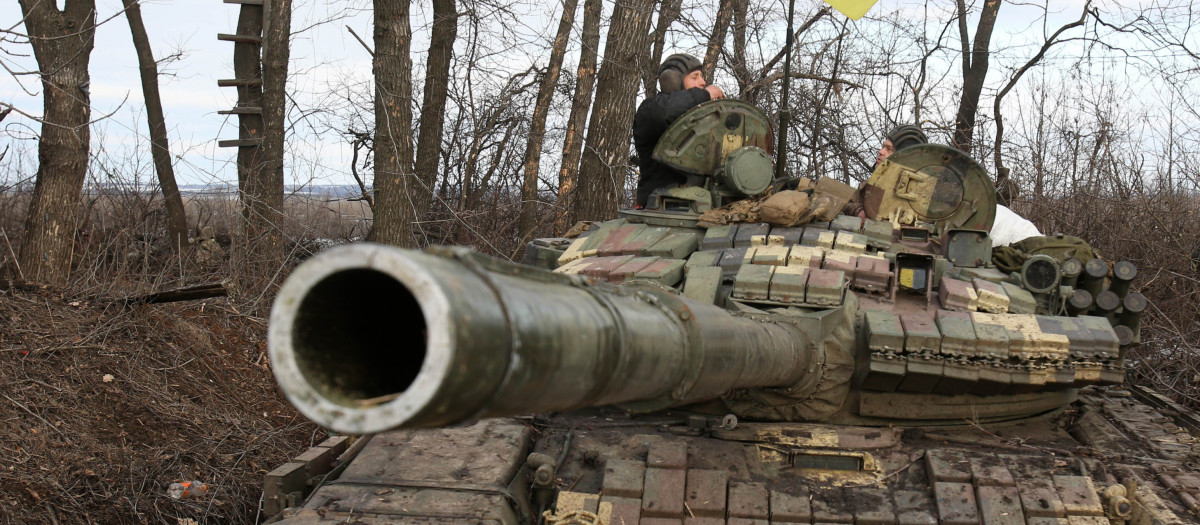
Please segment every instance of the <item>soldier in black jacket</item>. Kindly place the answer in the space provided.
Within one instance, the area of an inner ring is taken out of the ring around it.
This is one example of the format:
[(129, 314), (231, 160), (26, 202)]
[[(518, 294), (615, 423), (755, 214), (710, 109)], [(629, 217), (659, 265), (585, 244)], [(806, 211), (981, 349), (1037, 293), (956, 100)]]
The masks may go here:
[(659, 94), (642, 102), (636, 113), (633, 128), (633, 133), (640, 166), (640, 174), (636, 195), (636, 207), (644, 207), (653, 190), (686, 183), (686, 176), (652, 159), (653, 150), (662, 135), (674, 121), (688, 110), (705, 101), (724, 98), (724, 90), (714, 85), (708, 85), (703, 76), (702, 63), (693, 56), (685, 54), (672, 54), (661, 64), (659, 72)]

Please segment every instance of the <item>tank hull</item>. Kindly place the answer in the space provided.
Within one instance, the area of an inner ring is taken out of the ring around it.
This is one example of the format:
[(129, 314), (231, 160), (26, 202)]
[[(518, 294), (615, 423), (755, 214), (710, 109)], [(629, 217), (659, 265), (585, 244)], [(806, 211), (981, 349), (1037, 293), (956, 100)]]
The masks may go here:
[[(305, 415), (334, 430), (363, 437), (331, 439), (267, 475), (264, 511), (283, 523), (762, 524), (776, 523), (1113, 525), (1199, 522), (1200, 514), (1200, 416), (1125, 382), (1125, 353), (1136, 342), (1145, 300), (1131, 288), (1136, 267), (1102, 261), (1081, 239), (1059, 236), (1021, 245), (1022, 251), (993, 250), (994, 189), (980, 165), (950, 147), (927, 145), (893, 156), (872, 175), (862, 205), (873, 218), (837, 214), (853, 189), (832, 181), (795, 189), (812, 192), (812, 208), (778, 225), (757, 222), (757, 201), (733, 201), (721, 184), (671, 189), (651, 200), (658, 208), (622, 211), (620, 219), (596, 223), (576, 238), (535, 240), (526, 259), (542, 268), (516, 265), (455, 247), (417, 252), (364, 244), (325, 253), (300, 266), (281, 289), (271, 320), (270, 352), (282, 391)], [(729, 152), (695, 143), (707, 167), (690, 175), (718, 180), (726, 155), (741, 143), (711, 124), (703, 144), (731, 144)]]

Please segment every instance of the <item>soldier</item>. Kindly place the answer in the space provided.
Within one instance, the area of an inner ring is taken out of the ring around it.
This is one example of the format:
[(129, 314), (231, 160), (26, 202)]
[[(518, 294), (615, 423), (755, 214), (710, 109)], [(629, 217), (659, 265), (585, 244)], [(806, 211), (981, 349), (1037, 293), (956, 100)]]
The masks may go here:
[(659, 69), (659, 94), (642, 102), (636, 113), (633, 128), (634, 139), (639, 161), (640, 173), (636, 194), (636, 205), (639, 209), (645, 206), (653, 190), (686, 183), (686, 176), (652, 159), (654, 149), (662, 135), (674, 121), (691, 108), (703, 102), (724, 98), (724, 92), (720, 87), (707, 84), (702, 71), (703, 64), (693, 56), (686, 54), (673, 54), (665, 59)]
[(928, 139), (922, 130), (917, 125), (901, 125), (894, 128), (886, 135), (881, 147), (878, 152), (876, 166), (880, 164), (897, 151), (913, 146), (927, 143)]
[[(887, 135), (877, 153), (876, 168), (897, 151), (913, 146), (923, 144), (928, 142), (927, 138), (921, 128), (915, 125), (902, 125), (894, 127)], [(862, 201), (863, 188), (867, 185), (864, 181), (852, 199), (843, 209), (843, 214), (855, 215), (861, 218), (866, 217)]]

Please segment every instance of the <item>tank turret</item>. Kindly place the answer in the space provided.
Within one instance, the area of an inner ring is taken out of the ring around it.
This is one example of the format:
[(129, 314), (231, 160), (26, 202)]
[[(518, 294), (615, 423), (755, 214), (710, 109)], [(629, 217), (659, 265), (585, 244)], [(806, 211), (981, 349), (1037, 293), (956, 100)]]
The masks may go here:
[(661, 189), (652, 193), (646, 207), (650, 210), (701, 212), (760, 194), (767, 190), (773, 180), (772, 155), (774, 151), (774, 135), (766, 115), (753, 105), (737, 100), (723, 99), (699, 105), (680, 117), (661, 137), (653, 152), (655, 160), (687, 176), (687, 183), (681, 187)]

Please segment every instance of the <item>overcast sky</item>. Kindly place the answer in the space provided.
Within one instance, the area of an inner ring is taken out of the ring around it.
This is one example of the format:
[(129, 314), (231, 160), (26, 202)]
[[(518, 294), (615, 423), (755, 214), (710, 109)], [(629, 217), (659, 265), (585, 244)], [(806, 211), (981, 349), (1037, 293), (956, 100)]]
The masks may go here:
[[(143, 3), (142, 13), (157, 60), (181, 51), (181, 59), (161, 68), (160, 86), (177, 176), (182, 185), (237, 181), (233, 163), (237, 149), (215, 147), (218, 139), (237, 139), (236, 119), (216, 114), (236, 104), (236, 88), (218, 88), (217, 79), (232, 78), (232, 43), (217, 41), (217, 33), (235, 33), (239, 6), (215, 0), (153, 0)], [(116, 113), (93, 126), (93, 154), (111, 169), (129, 172), (129, 150), (121, 146), (146, 141), (147, 133), (137, 62), (125, 18), (119, 15), (99, 26), (90, 65), (93, 118)], [(344, 12), (349, 18), (335, 19), (324, 2), (299, 1), (295, 8), (293, 30), (301, 32), (293, 40), (292, 58), (297, 70), (289, 82), (310, 91), (331, 80), (353, 74), (370, 76), (370, 57), (360, 44), (344, 37), (347, 24), (370, 41), (369, 14), (356, 9)], [(20, 83), (8, 74), (0, 76), (0, 99), (32, 115), (42, 114), (40, 87), (34, 75), (20, 76)], [(36, 163), (35, 123), (13, 113), (3, 124), (8, 132), (0, 140), (26, 155), (19, 170), (32, 174), (28, 162)], [(5, 42), (0, 60), (15, 71), (36, 69), (30, 48)], [(19, 7), (14, 0), (0, 3), (0, 25), (24, 34)], [(100, 21), (120, 12), (120, 0), (97, 0)], [(332, 140), (320, 154), (330, 162), (341, 161), (339, 143)], [(143, 178), (153, 179), (148, 156), (134, 166)], [(346, 7), (364, 2), (339, 2)], [(0, 173), (0, 179), (14, 176)]]

